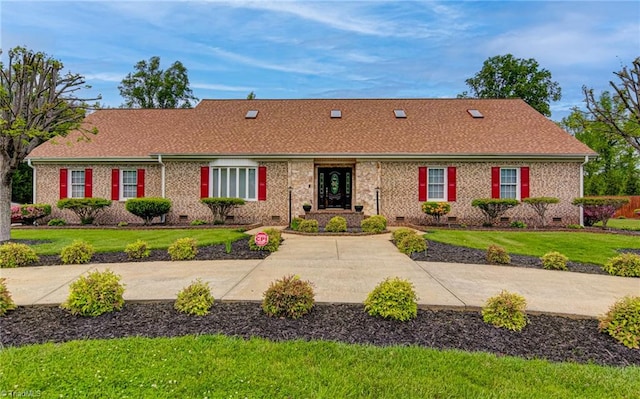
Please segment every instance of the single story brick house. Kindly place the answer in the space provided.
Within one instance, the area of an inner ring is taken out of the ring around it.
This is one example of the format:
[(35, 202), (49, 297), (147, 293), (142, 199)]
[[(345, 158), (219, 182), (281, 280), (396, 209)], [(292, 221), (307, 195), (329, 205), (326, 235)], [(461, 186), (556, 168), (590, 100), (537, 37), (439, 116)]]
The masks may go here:
[[(480, 223), (482, 213), (470, 205), (474, 198), (493, 198), (559, 197), (560, 203), (551, 207), (549, 218), (562, 225), (580, 223), (580, 211), (570, 201), (582, 195), (583, 164), (597, 154), (520, 99), (303, 99), (299, 100), (203, 100), (193, 109), (103, 109), (86, 116), (86, 127), (96, 127), (100, 133), (83, 142), (78, 132), (38, 147), (30, 154), (29, 161), (34, 168), (34, 202), (54, 204), (62, 197), (98, 197), (112, 199), (114, 203), (97, 218), (97, 223), (140, 222), (125, 210), (124, 201), (136, 197), (167, 197), (174, 204), (165, 221), (171, 224), (185, 224), (197, 219), (211, 220), (210, 210), (199, 202), (202, 197), (242, 197), (248, 202), (232, 212), (235, 223), (287, 224), (290, 218), (303, 213), (302, 204), (311, 203), (313, 215), (353, 212), (355, 205), (363, 205), (365, 215), (383, 214), (391, 224), (424, 223), (429, 219), (420, 211), (422, 201), (445, 201), (451, 203), (450, 219), (462, 223)], [(531, 220), (535, 214), (524, 205), (508, 212), (510, 220)], [(75, 221), (75, 215), (55, 209), (52, 216)]]

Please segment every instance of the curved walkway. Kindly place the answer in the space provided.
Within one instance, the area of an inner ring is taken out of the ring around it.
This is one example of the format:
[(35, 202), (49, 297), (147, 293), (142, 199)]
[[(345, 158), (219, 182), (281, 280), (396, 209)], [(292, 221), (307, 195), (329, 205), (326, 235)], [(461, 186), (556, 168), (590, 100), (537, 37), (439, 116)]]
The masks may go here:
[(0, 269), (0, 276), (4, 277), (15, 302), (19, 305), (46, 304), (59, 304), (66, 299), (70, 283), (88, 271), (109, 269), (122, 276), (122, 282), (126, 284), (125, 299), (138, 301), (175, 299), (177, 292), (198, 277), (209, 283), (216, 300), (239, 301), (261, 301), (263, 293), (272, 281), (285, 275), (294, 274), (314, 283), (317, 302), (341, 302), (362, 303), (370, 291), (384, 278), (397, 276), (411, 280), (416, 288), (420, 305), (433, 307), (480, 308), (487, 299), (504, 289), (519, 293), (527, 299), (529, 311), (595, 317), (603, 315), (616, 300), (626, 295), (640, 295), (640, 279), (500, 266), (423, 262), (417, 262), (400, 253), (390, 241), (390, 234), (367, 236), (302, 236), (284, 233), (285, 240), (278, 251), (263, 260), (234, 260), (75, 265)]

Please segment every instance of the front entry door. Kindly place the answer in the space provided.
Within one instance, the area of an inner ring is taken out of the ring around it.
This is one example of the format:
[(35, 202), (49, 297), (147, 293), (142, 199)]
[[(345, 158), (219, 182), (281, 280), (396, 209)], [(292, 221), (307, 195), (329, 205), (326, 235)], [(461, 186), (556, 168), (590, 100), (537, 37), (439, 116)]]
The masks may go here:
[(352, 168), (343, 168), (336, 167), (332, 168), (318, 168), (318, 209), (351, 209)]

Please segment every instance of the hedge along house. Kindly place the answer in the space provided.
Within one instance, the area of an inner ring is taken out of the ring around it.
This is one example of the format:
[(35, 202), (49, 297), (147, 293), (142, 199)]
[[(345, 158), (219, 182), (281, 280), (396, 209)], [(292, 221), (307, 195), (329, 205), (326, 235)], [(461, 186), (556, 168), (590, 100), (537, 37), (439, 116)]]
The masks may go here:
[[(203, 197), (238, 197), (246, 199), (247, 204), (233, 211), (233, 220), (240, 223), (287, 224), (290, 217), (302, 214), (303, 203), (311, 203), (313, 215), (320, 217), (340, 213), (351, 216), (355, 205), (363, 205), (365, 214), (383, 214), (391, 223), (426, 223), (427, 217), (421, 211), (422, 201), (445, 201), (451, 204), (450, 220), (467, 223), (482, 223), (482, 213), (470, 205), (475, 198), (493, 198), (559, 197), (560, 203), (552, 206), (547, 216), (558, 224), (580, 223), (580, 210), (570, 203), (574, 198), (582, 196), (582, 165), (595, 153), (521, 100), (512, 99), (315, 99), (311, 100), (203, 100), (194, 109), (108, 109), (96, 111), (86, 118), (87, 127), (97, 127), (99, 133), (84, 142), (76, 131), (63, 139), (46, 143), (33, 151), (29, 159), (35, 171), (34, 197), (36, 202), (54, 204), (62, 197), (103, 197), (115, 202), (95, 220), (103, 224), (140, 221), (125, 210), (124, 200), (136, 197), (167, 197), (174, 203), (165, 221), (172, 224), (187, 223), (196, 219), (211, 220), (210, 210), (199, 201)], [(524, 205), (507, 212), (509, 219), (529, 221), (536, 215)], [(73, 215), (56, 209), (52, 216), (74, 221)]]

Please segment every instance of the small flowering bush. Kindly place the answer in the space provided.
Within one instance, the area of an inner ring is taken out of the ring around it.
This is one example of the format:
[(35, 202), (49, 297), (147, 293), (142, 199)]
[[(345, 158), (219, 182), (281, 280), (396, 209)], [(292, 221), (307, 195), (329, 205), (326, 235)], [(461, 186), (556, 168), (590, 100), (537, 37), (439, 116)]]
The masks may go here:
[(449, 213), (451, 209), (450, 203), (444, 202), (424, 202), (422, 205), (422, 209), (423, 213), (433, 217), (436, 223), (439, 224), (441, 217)]
[(12, 218), (13, 220), (14, 216), (22, 218), (23, 224), (33, 224), (39, 219), (47, 216), (51, 214), (51, 206), (47, 204), (26, 204), (17, 206), (18, 210), (15, 210), (15, 206), (11, 208)]

